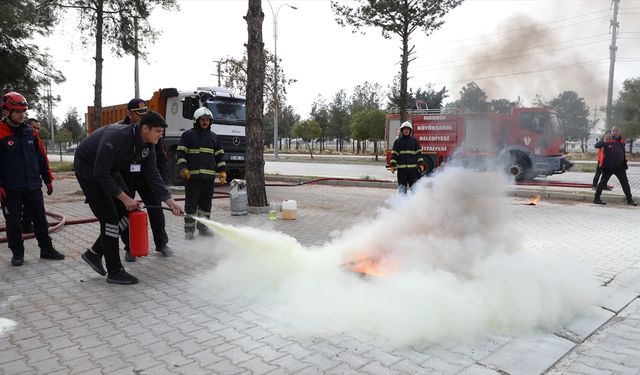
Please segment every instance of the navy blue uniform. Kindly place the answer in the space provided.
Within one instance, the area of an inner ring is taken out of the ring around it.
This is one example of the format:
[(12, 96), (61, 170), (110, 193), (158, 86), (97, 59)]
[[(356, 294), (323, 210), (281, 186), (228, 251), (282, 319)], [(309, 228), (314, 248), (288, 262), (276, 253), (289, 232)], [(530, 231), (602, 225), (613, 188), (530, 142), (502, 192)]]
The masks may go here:
[(38, 241), (38, 245), (41, 250), (41, 256), (53, 250), (52, 241), (48, 233), (48, 225), (46, 220), (42, 190), (42, 183), (49, 184), (53, 182), (53, 177), (44, 148), (35, 130), (23, 123), (16, 126), (10, 126), (7, 119), (3, 118), (0, 122), (0, 185), (6, 192), (7, 196), (3, 204), (3, 213), (6, 221), (8, 245), (16, 258), (24, 258), (21, 222), (23, 207), (26, 212), (34, 220), (34, 233)]
[(120, 173), (121, 169), (128, 169), (133, 165), (140, 165), (140, 172), (134, 172), (143, 176), (152, 191), (163, 201), (168, 200), (171, 196), (158, 171), (153, 145), (144, 143), (141, 138), (139, 125), (125, 124), (115, 124), (99, 128), (89, 135), (78, 147), (75, 153), (74, 168), (79, 183), (86, 197), (86, 201), (94, 214), (100, 220), (100, 235), (91, 249), (99, 255), (104, 255), (108, 274), (118, 273), (122, 268), (118, 250), (118, 243), (119, 233), (128, 229), (127, 210), (123, 203), (116, 197), (123, 192), (128, 193), (128, 189)]
[[(224, 151), (216, 134), (210, 131), (210, 127), (203, 129), (196, 123), (193, 128), (186, 131), (182, 134), (176, 153), (179, 169), (187, 168), (192, 176), (185, 184), (185, 212), (190, 215), (196, 215), (201, 217), (210, 218), (216, 172), (226, 171), (226, 164), (224, 160)], [(194, 219), (188, 216), (185, 219), (185, 233), (195, 233), (196, 223)], [(206, 228), (202, 223), (197, 223), (198, 231), (207, 232)]]
[(399, 188), (401, 192), (406, 192), (407, 188), (411, 188), (417, 180), (419, 175), (418, 166), (420, 164), (425, 164), (421, 152), (421, 147), (418, 141), (410, 134), (406, 136), (401, 132), (399, 137), (394, 142), (391, 157), (390, 164), (396, 168), (397, 172)]

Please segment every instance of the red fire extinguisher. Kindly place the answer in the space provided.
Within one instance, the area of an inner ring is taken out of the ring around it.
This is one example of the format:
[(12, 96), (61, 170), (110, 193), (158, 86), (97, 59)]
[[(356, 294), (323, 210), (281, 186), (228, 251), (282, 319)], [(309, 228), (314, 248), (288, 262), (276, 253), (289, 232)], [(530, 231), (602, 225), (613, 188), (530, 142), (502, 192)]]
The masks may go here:
[(146, 212), (139, 210), (129, 211), (129, 241), (130, 255), (136, 257), (148, 256), (148, 218)]

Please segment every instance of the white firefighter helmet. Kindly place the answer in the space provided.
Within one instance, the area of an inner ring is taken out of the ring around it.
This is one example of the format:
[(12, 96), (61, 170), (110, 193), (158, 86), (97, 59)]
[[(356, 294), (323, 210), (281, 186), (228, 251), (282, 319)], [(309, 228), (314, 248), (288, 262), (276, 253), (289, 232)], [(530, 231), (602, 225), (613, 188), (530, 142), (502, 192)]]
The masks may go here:
[(406, 121), (402, 123), (400, 127), (400, 131), (402, 131), (402, 129), (406, 127), (410, 129), (411, 131), (413, 130), (412, 125), (409, 121)]
[(209, 119), (213, 119), (213, 116), (211, 112), (208, 108), (204, 107), (201, 107), (197, 109), (194, 114), (194, 122), (198, 122), (198, 119), (203, 116), (209, 118)]

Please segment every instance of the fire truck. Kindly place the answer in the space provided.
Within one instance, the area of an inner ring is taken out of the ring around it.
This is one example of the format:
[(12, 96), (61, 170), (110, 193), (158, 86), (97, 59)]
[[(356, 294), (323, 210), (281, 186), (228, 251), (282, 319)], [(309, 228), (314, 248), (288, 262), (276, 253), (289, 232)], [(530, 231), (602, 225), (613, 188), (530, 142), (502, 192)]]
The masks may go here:
[[(179, 91), (175, 88), (167, 88), (156, 90), (150, 100), (145, 100), (149, 109), (159, 113), (165, 118), (168, 125), (164, 136), (169, 157), (171, 182), (178, 185), (181, 181), (176, 166), (176, 151), (181, 135), (184, 131), (193, 127), (193, 114), (197, 108), (206, 107), (211, 111), (214, 117), (210, 129), (218, 135), (225, 152), (225, 160), (227, 167), (227, 173), (231, 179), (244, 177), (244, 168), (246, 141), (245, 134), (246, 117), (245, 108), (245, 97), (233, 94), (230, 90), (218, 87), (199, 87), (195, 90), (189, 91)], [(117, 123), (125, 118), (128, 114), (127, 103), (102, 107), (101, 126)], [(94, 107), (88, 107), (87, 122), (89, 132), (93, 131)]]
[[(511, 114), (483, 113), (442, 113), (438, 111), (422, 109), (409, 112), (406, 119), (413, 124), (413, 136), (419, 141), (425, 161), (427, 174), (452, 159), (460, 160), (466, 165), (482, 165), (487, 162), (501, 163), (509, 174), (517, 181), (531, 180), (537, 176), (544, 176), (563, 173), (571, 168), (572, 163), (562, 156), (565, 139), (560, 133), (560, 126), (555, 112), (547, 108), (513, 108)], [(399, 136), (400, 114), (388, 114), (385, 128), (385, 142), (387, 150), (387, 166), (389, 163), (393, 142)]]

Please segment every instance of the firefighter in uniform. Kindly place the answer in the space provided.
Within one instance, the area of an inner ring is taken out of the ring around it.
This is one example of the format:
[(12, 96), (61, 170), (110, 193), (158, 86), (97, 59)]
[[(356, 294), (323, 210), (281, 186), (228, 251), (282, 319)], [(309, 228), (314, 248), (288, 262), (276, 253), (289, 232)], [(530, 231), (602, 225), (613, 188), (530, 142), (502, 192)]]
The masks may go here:
[[(122, 265), (119, 254), (119, 232), (128, 229), (127, 212), (138, 209), (140, 204), (127, 194), (127, 187), (119, 171), (127, 167), (132, 173), (141, 174), (152, 189), (167, 205), (175, 215), (181, 215), (183, 211), (172, 198), (158, 171), (153, 148), (158, 141), (167, 125), (162, 116), (150, 110), (143, 116), (138, 124), (115, 124), (102, 127), (92, 132), (76, 149), (74, 161), (74, 170), (80, 186), (92, 211), (100, 223), (100, 233), (93, 246), (82, 254), (82, 259), (90, 265), (93, 270), (102, 275), (107, 275), (107, 282), (117, 284), (136, 284), (138, 279), (126, 272)], [(106, 262), (106, 273), (102, 263), (103, 254)]]
[[(219, 183), (226, 184), (226, 165), (224, 161), (224, 151), (216, 134), (210, 130), (213, 115), (207, 107), (201, 107), (194, 112), (194, 127), (183, 133), (176, 151), (177, 162), (181, 177), (185, 180), (185, 212), (189, 215), (195, 215), (210, 219), (216, 171), (219, 173)], [(185, 236), (186, 240), (192, 240), (197, 226), (200, 235), (207, 236), (213, 235), (204, 225), (196, 221), (191, 217), (185, 216)]]
[(390, 170), (393, 174), (397, 170), (397, 175), (400, 193), (406, 193), (408, 188), (410, 189), (419, 177), (419, 173), (423, 173), (425, 169), (425, 164), (421, 152), (421, 147), (416, 139), (412, 135), (412, 125), (409, 121), (405, 121), (400, 128), (400, 136), (394, 141), (390, 163)]
[(21, 224), (23, 208), (33, 220), (35, 237), (37, 238), (41, 259), (63, 260), (64, 256), (53, 247), (52, 240), (48, 233), (48, 226), (45, 214), (42, 190), (42, 181), (47, 187), (47, 194), (51, 195), (53, 191), (53, 177), (44, 148), (36, 131), (24, 123), (28, 104), (26, 100), (20, 93), (10, 92), (3, 96), (2, 106), (3, 116), (0, 122), (0, 200), (6, 223), (6, 230), (9, 247), (13, 254), (11, 261), (12, 266), (21, 266), (24, 262), (24, 247)]
[[(155, 246), (155, 250), (165, 256), (170, 256), (172, 251), (168, 244), (169, 240), (165, 226), (165, 219), (161, 204), (161, 198), (149, 186), (144, 177), (137, 173), (131, 173), (127, 167), (120, 171), (129, 189), (131, 198), (135, 198), (135, 193), (138, 192), (143, 202), (146, 206), (156, 206), (147, 209), (149, 221), (153, 236)], [(118, 124), (137, 124), (148, 111), (145, 100), (134, 98), (128, 104), (128, 115)], [(158, 170), (163, 180), (168, 183), (168, 158), (164, 141), (162, 136), (158, 141), (154, 148)], [(123, 232), (123, 240), (125, 243), (125, 260), (128, 262), (135, 262), (136, 258), (130, 255), (128, 244), (128, 235)]]

